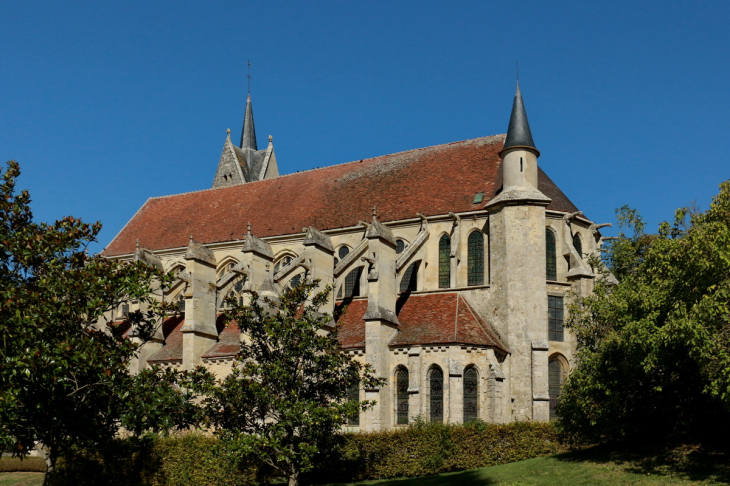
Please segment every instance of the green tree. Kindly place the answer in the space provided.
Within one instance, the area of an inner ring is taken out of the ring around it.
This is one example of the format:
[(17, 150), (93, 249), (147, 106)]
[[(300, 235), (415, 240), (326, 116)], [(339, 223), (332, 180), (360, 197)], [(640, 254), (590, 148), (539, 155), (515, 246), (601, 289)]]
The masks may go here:
[[(48, 469), (46, 483), (52, 482), (56, 459), (69, 445), (93, 446), (114, 436), (124, 421), (137, 428), (157, 428), (164, 420), (145, 419), (129, 414), (130, 410), (138, 412), (150, 409), (139, 390), (159, 379), (153, 370), (133, 378), (127, 366), (142, 344), (152, 335), (164, 315), (164, 309), (151, 296), (154, 284), (164, 285), (168, 278), (158, 270), (141, 262), (123, 263), (87, 254), (86, 249), (96, 239), (101, 223), (86, 224), (70, 216), (50, 224), (33, 222), (28, 191), (15, 192), (16, 179), (20, 174), (19, 165), (11, 160), (0, 176), (0, 449), (22, 456), (40, 441), (46, 450)], [(109, 320), (111, 310), (134, 300), (147, 304), (149, 310), (132, 312), (123, 326)], [(176, 393), (181, 398), (165, 402), (168, 408), (179, 412), (186, 397)], [(157, 388), (173, 392), (173, 386)], [(138, 339), (128, 339), (132, 332)]]
[(382, 385), (382, 380), (374, 377), (369, 367), (353, 360), (351, 356), (340, 351), (336, 328), (328, 329), (332, 317), (317, 312), (328, 298), (328, 290), (307, 298), (318, 283), (303, 283), (283, 294), (279, 302), (260, 297), (254, 292), (250, 306), (242, 306), (231, 300), (232, 309), (225, 316), (227, 322), (235, 321), (243, 334), (240, 352), (230, 374), (218, 382), (208, 381), (203, 403), (211, 423), (234, 453), (249, 457), (254, 456), (287, 477), (290, 486), (298, 485), (301, 473), (308, 471), (335, 450), (342, 428), (352, 416), (372, 406), (374, 402), (349, 400), (351, 387), (373, 387)]
[(557, 407), (564, 436), (576, 442), (599, 442), (629, 439), (654, 439), (725, 434), (730, 416), (730, 185), (730, 181), (723, 183), (709, 210), (703, 213), (691, 214), (685, 209), (676, 211), (674, 224), (662, 223), (657, 235), (645, 235), (639, 213), (626, 207), (617, 210), (623, 229), (617, 239), (608, 243), (602, 273), (613, 272), (620, 281), (612, 286), (607, 278), (599, 278), (593, 295), (572, 302), (567, 324), (578, 338), (578, 364), (569, 377)]

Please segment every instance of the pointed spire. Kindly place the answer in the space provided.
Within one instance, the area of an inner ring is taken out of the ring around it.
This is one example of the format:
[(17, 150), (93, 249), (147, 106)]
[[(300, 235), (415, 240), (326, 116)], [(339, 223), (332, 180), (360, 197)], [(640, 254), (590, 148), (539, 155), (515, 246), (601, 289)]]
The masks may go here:
[(504, 144), (503, 150), (514, 147), (531, 148), (537, 152), (531, 133), (518, 81), (510, 120), (507, 135)]
[(245, 115), (240, 144), (240, 148), (258, 150), (257, 146), (253, 115), (250, 93), (247, 98)]

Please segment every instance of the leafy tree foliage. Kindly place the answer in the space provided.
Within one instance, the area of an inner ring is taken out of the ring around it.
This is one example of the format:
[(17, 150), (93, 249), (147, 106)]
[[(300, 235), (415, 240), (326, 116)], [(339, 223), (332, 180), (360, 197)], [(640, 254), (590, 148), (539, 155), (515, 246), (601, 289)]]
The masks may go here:
[(730, 184), (723, 183), (709, 210), (703, 213), (691, 214), (684, 208), (676, 211), (674, 224), (662, 223), (656, 235), (644, 235), (642, 221), (637, 212), (625, 207), (617, 211), (622, 229), (619, 237), (608, 245), (603, 273), (613, 272), (620, 282), (612, 286), (605, 277), (597, 281), (594, 295), (572, 302), (568, 324), (578, 339), (578, 364), (569, 377), (558, 405), (562, 430), (566, 437), (577, 442), (598, 442), (628, 439), (654, 439), (727, 433), (730, 405)]
[[(89, 225), (69, 216), (50, 224), (33, 222), (28, 191), (15, 192), (15, 182), (20, 173), (18, 164), (11, 161), (0, 174), (0, 448), (22, 456), (39, 441), (46, 448), (50, 473), (60, 453), (71, 445), (93, 445), (114, 436), (123, 422), (136, 429), (166, 427), (165, 421), (147, 417), (142, 423), (140, 412), (149, 411), (150, 396), (139, 393), (158, 379), (154, 371), (147, 371), (139, 377), (130, 376), (128, 365), (142, 343), (152, 335), (165, 311), (150, 295), (155, 281), (164, 286), (167, 278), (159, 271), (139, 262), (128, 264), (86, 254), (87, 245), (94, 241), (101, 227), (100, 223)], [(131, 300), (147, 304), (148, 311), (131, 313), (123, 326), (112, 322), (110, 311)], [(179, 411), (186, 397), (176, 392), (168, 394), (167, 407)], [(157, 387), (158, 394), (175, 391), (167, 381), (168, 387)], [(54, 476), (47, 473), (47, 482)]]
[(202, 402), (210, 421), (224, 441), (243, 457), (256, 457), (288, 477), (290, 486), (298, 485), (300, 474), (309, 470), (335, 449), (341, 429), (353, 415), (372, 406), (373, 402), (350, 400), (348, 392), (353, 386), (372, 387), (381, 385), (382, 381), (373, 376), (370, 369), (340, 351), (336, 328), (326, 331), (332, 317), (317, 312), (329, 296), (327, 291), (310, 296), (317, 283), (303, 282), (283, 295), (279, 301), (259, 298), (254, 292), (251, 305), (243, 306), (229, 299), (232, 309), (225, 314), (227, 322), (235, 321), (242, 332), (241, 349), (231, 373), (220, 381), (190, 380), (207, 395)]

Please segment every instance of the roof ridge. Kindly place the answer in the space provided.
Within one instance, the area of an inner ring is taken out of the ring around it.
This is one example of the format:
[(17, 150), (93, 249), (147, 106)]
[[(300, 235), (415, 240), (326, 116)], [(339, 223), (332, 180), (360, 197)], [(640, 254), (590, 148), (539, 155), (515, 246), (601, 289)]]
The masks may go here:
[[(405, 154), (425, 150), (465, 143), (493, 139), (494, 142), (498, 141), (500, 137), (505, 137), (505, 134), (498, 134), (487, 136), (435, 145), (413, 149), (397, 152), (351, 161), (309, 169), (281, 175), (273, 179), (266, 179), (265, 182), (292, 176), (299, 174), (328, 169), (350, 164), (355, 164), (375, 159)], [(208, 191), (229, 189), (246, 185), (264, 182), (264, 180), (230, 186), (215, 188), (209, 188), (172, 194), (160, 196), (155, 196), (148, 198), (148, 200), (157, 199), (163, 199), (171, 197)]]

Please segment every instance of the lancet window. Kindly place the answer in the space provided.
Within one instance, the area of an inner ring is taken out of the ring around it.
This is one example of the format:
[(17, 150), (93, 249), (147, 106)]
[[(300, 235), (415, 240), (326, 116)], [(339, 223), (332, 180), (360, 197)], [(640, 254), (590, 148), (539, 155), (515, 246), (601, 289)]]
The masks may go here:
[(479, 379), (477, 370), (472, 365), (464, 370), (463, 391), (463, 422), (466, 423), (476, 420), (479, 414), (479, 396), (478, 392), (479, 388)]
[(583, 258), (583, 254), (582, 243), (580, 236), (577, 232), (573, 237), (573, 245), (576, 251), (579, 255), (582, 259)]
[(438, 366), (434, 366), (431, 370), (429, 376), (429, 381), (430, 395), (429, 399), (430, 405), (430, 422), (443, 422), (443, 372)]
[(396, 408), (397, 416), (396, 425), (407, 425), (409, 417), (409, 405), (408, 400), (409, 396), (408, 392), (409, 384), (409, 375), (408, 370), (404, 367), (400, 367), (396, 373)]
[(418, 271), (420, 264), (420, 260), (410, 264), (406, 269), (400, 282), (399, 288), (400, 292), (412, 292), (417, 290)]
[(546, 280), (557, 280), (557, 269), (556, 246), (556, 241), (555, 234), (551, 230), (546, 228), (545, 234), (546, 240)]
[(439, 241), (439, 288), (448, 288), (450, 285), (451, 270), (450, 265), (450, 259), (451, 243), (449, 235), (444, 234)]
[(550, 359), (548, 367), (550, 410), (549, 412), (551, 421), (557, 418), (556, 409), (557, 405), (563, 386), (566, 373), (561, 357), (557, 356)]
[(468, 286), (483, 285), (484, 281), (484, 239), (483, 234), (479, 231), (474, 231), (469, 235), (468, 242)]

